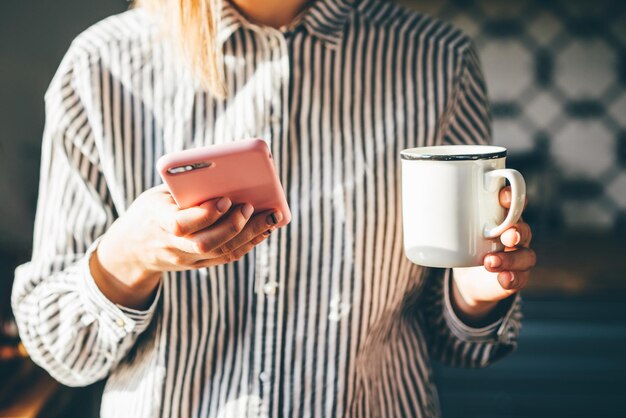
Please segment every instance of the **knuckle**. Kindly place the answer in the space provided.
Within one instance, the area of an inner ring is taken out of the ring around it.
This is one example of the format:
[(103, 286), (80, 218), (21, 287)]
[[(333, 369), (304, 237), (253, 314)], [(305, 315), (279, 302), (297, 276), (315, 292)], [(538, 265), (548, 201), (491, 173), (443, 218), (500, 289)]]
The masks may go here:
[(203, 225), (208, 225), (212, 223), (213, 221), (213, 214), (211, 210), (205, 207), (202, 207), (202, 212), (199, 217), (200, 223)]
[(234, 255), (231, 253), (227, 253), (223, 255), (223, 259), (225, 260), (225, 263), (229, 263), (234, 260), (233, 259)]
[(230, 253), (224, 245), (217, 247), (217, 250), (220, 256), (225, 256), (230, 254)]
[(158, 264), (162, 261), (163, 257), (161, 256), (162, 252), (162, 248), (161, 250), (155, 251), (147, 251), (146, 254), (146, 261), (147, 261), (149, 265), (153, 265), (153, 266)]
[(235, 220), (229, 224), (230, 229), (229, 232), (230, 232), (234, 235), (236, 235), (243, 230), (244, 224), (244, 223), (241, 219), (237, 219)]
[(501, 254), (500, 258), (501, 256), (502, 263), (500, 267), (500, 270), (506, 270), (510, 269), (513, 263), (512, 254), (514, 251), (510, 252), (508, 252)]
[(186, 260), (184, 256), (182, 254), (178, 253), (171, 253), (170, 259), (170, 263), (174, 265), (180, 266), (186, 264)]
[(268, 226), (265, 222), (260, 223), (257, 230), (255, 231), (255, 235), (257, 236), (261, 236), (268, 231), (272, 231), (276, 228), (273, 226)]
[(200, 254), (203, 254), (209, 252), (210, 250), (209, 246), (207, 242), (202, 240), (199, 240), (194, 243), (195, 251)]
[(205, 252), (205, 255), (212, 258), (218, 258), (223, 257), (226, 253), (221, 246), (217, 246), (212, 248)]
[(242, 251), (238, 251), (234, 253), (233, 254), (233, 261), (239, 261), (242, 257), (244, 253)]
[(222, 252), (223, 253), (230, 253), (234, 251), (235, 249), (235, 243), (234, 245), (232, 241), (227, 241), (227, 242), (223, 244), (220, 248), (220, 249)]
[(193, 245), (194, 248), (196, 253), (200, 254), (204, 254), (208, 252), (209, 252), (206, 243), (203, 241), (195, 241)]
[(185, 235), (184, 227), (181, 224), (178, 218), (175, 217), (171, 222), (170, 231), (172, 234), (178, 237), (181, 237)]

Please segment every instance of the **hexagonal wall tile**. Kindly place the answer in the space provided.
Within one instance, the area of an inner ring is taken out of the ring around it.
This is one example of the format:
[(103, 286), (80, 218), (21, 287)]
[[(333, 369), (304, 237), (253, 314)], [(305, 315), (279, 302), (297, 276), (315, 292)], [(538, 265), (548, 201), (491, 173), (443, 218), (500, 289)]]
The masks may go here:
[(603, 16), (607, 10), (607, 1), (582, 1), (560, 0), (556, 3), (561, 3), (561, 9), (566, 13), (574, 17)]
[(626, 15), (622, 15), (615, 19), (611, 25), (611, 30), (612, 34), (618, 38), (623, 44), (626, 44)]
[(556, 67), (558, 75), (555, 80), (561, 89), (570, 97), (577, 99), (599, 97), (616, 81), (617, 61), (614, 50), (610, 48), (600, 40), (595, 39), (591, 40), (580, 40), (572, 43), (557, 54)]
[(527, 32), (539, 44), (544, 46), (550, 43), (562, 30), (562, 23), (550, 12), (546, 11), (542, 11), (537, 14), (527, 26)]
[(510, 101), (515, 99), (532, 84), (533, 68), (532, 57), (529, 51), (519, 42), (515, 40), (506, 39), (502, 40), (491, 40), (483, 47), (480, 53), (489, 90), (490, 97), (496, 100), (506, 101)]
[(494, 0), (478, 0), (477, 4), (482, 12), (487, 16), (497, 18), (515, 18), (521, 15), (529, 6), (529, 0), (504, 1)]
[(626, 171), (622, 171), (608, 186), (606, 189), (607, 195), (622, 209), (626, 209)]
[(531, 131), (524, 129), (517, 120), (507, 119), (494, 119), (493, 134), (493, 140), (494, 144), (500, 145), (505, 147), (511, 151), (511, 153), (525, 152), (532, 151), (534, 144)]
[(562, 104), (549, 93), (545, 92), (542, 92), (532, 99), (524, 108), (525, 113), (539, 129), (543, 129), (547, 128), (548, 124), (554, 120), (562, 111)]
[(563, 129), (554, 136), (551, 146), (551, 152), (558, 166), (566, 176), (575, 176), (580, 175), (588, 177), (597, 177), (613, 166), (615, 162), (615, 139), (614, 134), (610, 132), (606, 126), (599, 122), (572, 121)]
[(565, 201), (563, 208), (563, 213), (565, 224), (572, 229), (580, 229), (609, 230), (613, 226), (616, 214), (614, 209), (599, 201)]
[(609, 106), (608, 112), (612, 116), (616, 123), (623, 127), (626, 127), (626, 93), (622, 93), (620, 97)]

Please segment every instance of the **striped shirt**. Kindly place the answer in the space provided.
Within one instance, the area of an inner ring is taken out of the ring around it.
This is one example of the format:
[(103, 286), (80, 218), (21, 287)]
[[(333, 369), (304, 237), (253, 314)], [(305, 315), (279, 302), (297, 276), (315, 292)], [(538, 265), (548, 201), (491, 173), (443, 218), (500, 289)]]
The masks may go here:
[[(280, 30), (252, 24), (224, 1), (217, 33), (223, 48), (228, 97), (220, 100), (201, 90), (150, 16), (139, 8), (105, 19), (75, 38), (47, 92), (40, 186), (32, 261), (17, 268), (12, 301), (21, 336), (31, 358), (64, 384), (80, 387), (108, 377), (102, 401), (102, 417), (433, 417), (441, 415), (430, 359), (454, 366), (484, 367), (514, 349), (520, 323), (519, 297), (506, 305), (499, 320), (482, 328), (469, 327), (456, 316), (450, 304), (450, 270), (425, 268), (412, 264), (402, 253), (399, 154), (405, 148), (446, 143), (483, 143), (490, 138), (490, 118), (485, 85), (475, 51), (465, 34), (437, 20), (382, 1), (315, 0), (292, 24)], [(164, 273), (155, 301), (145, 312), (112, 303), (100, 292), (89, 271), (88, 258), (104, 232), (144, 190), (161, 183), (154, 164), (163, 153), (246, 138), (262, 137), (269, 145), (292, 212), (292, 221), (238, 261), (202, 270)]]

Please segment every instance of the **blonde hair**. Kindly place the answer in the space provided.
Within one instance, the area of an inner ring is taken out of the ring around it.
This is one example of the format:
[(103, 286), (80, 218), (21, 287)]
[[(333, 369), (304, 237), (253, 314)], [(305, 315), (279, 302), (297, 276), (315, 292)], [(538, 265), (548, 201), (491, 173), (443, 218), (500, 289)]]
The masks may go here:
[(150, 12), (162, 21), (166, 32), (174, 42), (194, 75), (202, 86), (218, 97), (225, 97), (227, 93), (224, 80), (222, 51), (218, 44), (216, 34), (219, 19), (221, 0), (135, 0), (132, 7), (141, 7)]

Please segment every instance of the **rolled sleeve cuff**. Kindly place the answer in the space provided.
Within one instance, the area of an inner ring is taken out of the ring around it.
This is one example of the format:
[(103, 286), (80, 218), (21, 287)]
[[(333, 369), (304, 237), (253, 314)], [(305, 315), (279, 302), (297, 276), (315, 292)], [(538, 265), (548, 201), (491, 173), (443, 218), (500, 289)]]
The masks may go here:
[(151, 321), (159, 301), (162, 287), (162, 283), (159, 284), (156, 294), (152, 303), (146, 310), (139, 310), (128, 308), (110, 301), (101, 291), (97, 285), (90, 270), (89, 261), (93, 253), (99, 244), (100, 238), (97, 238), (90, 246), (81, 262), (81, 276), (79, 280), (80, 291), (87, 310), (91, 312), (94, 317), (98, 318), (102, 327), (111, 331), (119, 341), (131, 333), (139, 334), (147, 328)]
[(447, 269), (444, 276), (444, 281), (443, 285), (444, 289), (443, 295), (444, 299), (444, 317), (447, 324), (453, 334), (462, 341), (513, 344), (518, 334), (521, 321), (521, 299), (518, 292), (514, 297), (503, 300), (501, 303), (508, 304), (499, 308), (504, 311), (500, 318), (488, 325), (478, 328), (469, 326), (458, 317), (452, 306), (451, 297), (451, 284), (452, 274), (451, 269)]

